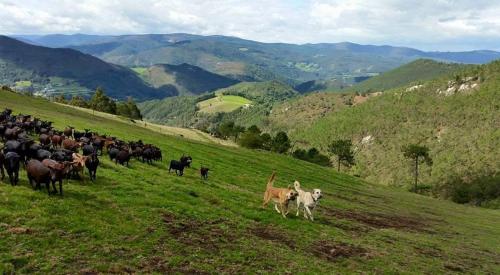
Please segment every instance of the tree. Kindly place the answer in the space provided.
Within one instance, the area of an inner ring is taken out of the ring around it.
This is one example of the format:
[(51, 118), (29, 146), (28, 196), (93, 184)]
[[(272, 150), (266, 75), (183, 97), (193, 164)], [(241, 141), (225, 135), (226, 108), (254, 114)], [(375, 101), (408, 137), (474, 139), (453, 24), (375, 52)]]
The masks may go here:
[(418, 169), (419, 163), (425, 163), (430, 166), (432, 165), (432, 160), (430, 156), (429, 155), (429, 149), (428, 147), (415, 144), (410, 144), (408, 145), (403, 147), (402, 150), (405, 158), (411, 159), (414, 163), (414, 191), (417, 192), (418, 176)]
[(264, 134), (261, 134), (262, 146), (263, 149), (269, 151), (272, 149), (272, 144), (273, 140), (270, 134), (266, 133), (262, 133)]
[(261, 135), (261, 131), (257, 126), (253, 125), (252, 124), (240, 137), (239, 142), (241, 146), (253, 149), (261, 149), (263, 146), (263, 141)]
[(67, 102), (65, 97), (63, 96), (65, 95), (59, 95), (55, 97), (54, 100), (54, 101), (58, 103), (66, 104), (69, 102)]
[(329, 146), (329, 152), (337, 156), (337, 166), (339, 172), (340, 170), (340, 166), (342, 162), (345, 166), (350, 166), (354, 164), (354, 153), (352, 149), (352, 144), (351, 140), (334, 140)]
[(95, 93), (92, 97), (89, 103), (91, 109), (112, 114), (116, 114), (117, 107), (115, 102), (112, 99), (105, 95), (104, 91), (100, 88), (97, 88)]
[(235, 124), (233, 121), (227, 121), (229, 122), (225, 122), (220, 125), (218, 131), (223, 138), (226, 139), (230, 137), (231, 136), (233, 136)]
[(126, 102), (119, 102), (116, 106), (116, 114), (134, 119), (138, 119), (141, 120), (142, 116), (134, 100), (130, 97), (129, 96)]
[(271, 150), (274, 152), (281, 153), (281, 154), (285, 153), (290, 149), (291, 145), (290, 146), (290, 141), (286, 133), (282, 131), (281, 131), (276, 134), (272, 141)]
[(88, 104), (82, 96), (80, 96), (76, 95), (78, 96), (73, 96), (69, 102), (69, 104), (75, 106), (84, 108), (88, 108), (89, 106)]

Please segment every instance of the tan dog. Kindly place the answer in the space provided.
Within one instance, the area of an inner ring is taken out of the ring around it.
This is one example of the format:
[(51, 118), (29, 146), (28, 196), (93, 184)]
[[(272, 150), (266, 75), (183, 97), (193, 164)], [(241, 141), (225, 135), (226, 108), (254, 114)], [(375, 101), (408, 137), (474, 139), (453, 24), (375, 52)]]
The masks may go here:
[[(268, 203), (272, 200), (275, 204), (275, 208), (277, 212), (281, 214), (285, 219), (288, 212), (288, 206), (289, 202), (295, 200), (298, 194), (298, 193), (289, 186), (288, 188), (279, 188), (273, 187), (276, 175), (275, 170), (268, 181), (265, 193), (264, 194), (264, 199), (262, 207), (266, 207)], [(279, 204), (279, 209), (278, 207)]]

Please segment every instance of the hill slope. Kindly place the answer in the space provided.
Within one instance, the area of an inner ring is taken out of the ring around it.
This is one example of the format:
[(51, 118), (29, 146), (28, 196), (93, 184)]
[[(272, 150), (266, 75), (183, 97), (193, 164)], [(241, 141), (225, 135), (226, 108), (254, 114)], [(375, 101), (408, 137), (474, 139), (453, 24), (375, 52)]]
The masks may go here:
[(206, 92), (208, 92), (233, 85), (239, 82), (239, 81), (209, 72), (198, 67), (184, 63), (179, 65), (160, 64), (152, 66), (140, 72), (140, 76), (147, 82), (157, 88), (172, 89), (179, 95), (197, 95)]
[[(104, 157), (95, 184), (70, 180), (63, 198), (30, 189), (23, 171), (19, 187), (0, 184), (0, 250), (0, 271), (23, 273), (107, 273), (142, 272), (146, 273), (203, 272), (253, 273), (258, 272), (340, 273), (379, 272), (411, 272), (440, 273), (460, 270), (470, 273), (499, 273), (500, 248), (496, 243), (500, 228), (500, 214), (496, 211), (466, 207), (366, 183), (354, 178), (318, 166), (275, 154), (199, 143), (164, 135), (79, 111), (37, 99), (0, 91), (0, 105), (24, 113), (36, 113), (40, 118), (53, 120), (59, 129), (70, 123), (79, 129), (88, 128), (130, 140), (140, 139), (159, 145), (164, 152), (164, 162), (150, 166), (133, 160), (130, 168), (117, 166)], [(325, 196), (317, 210), (315, 223), (291, 215), (284, 220), (270, 207), (262, 210), (260, 206), (266, 179), (274, 168), (279, 172), (276, 186), (285, 186), (297, 179), (301, 181), (304, 188), (321, 187)], [(213, 169), (208, 182), (202, 182), (194, 169), (189, 169), (183, 177), (168, 175), (165, 167), (168, 159), (177, 158), (185, 151), (193, 156), (195, 169), (204, 164)]]
[[(252, 273), (256, 272), (353, 273), (365, 272), (398, 273), (412, 272), (439, 273), (459, 270), (470, 273), (499, 273), (500, 248), (495, 242), (500, 231), (500, 214), (496, 211), (465, 207), (388, 188), (367, 184), (355, 178), (287, 157), (263, 152), (198, 143), (153, 132), (44, 101), (1, 91), (0, 105), (24, 113), (36, 113), (40, 118), (53, 120), (59, 129), (70, 123), (80, 129), (87, 128), (118, 136), (127, 140), (139, 139), (159, 145), (164, 151), (164, 162), (150, 166), (133, 160), (130, 168), (114, 165), (105, 156), (95, 184), (72, 181), (65, 185), (65, 197), (48, 197), (45, 192), (32, 191), (22, 172), (20, 186), (0, 185), (0, 251), (0, 272), (41, 273), (142, 272), (146, 273), (205, 272)], [(297, 178), (305, 188), (321, 187), (325, 196), (317, 210), (315, 223), (291, 215), (285, 220), (270, 208), (261, 210), (260, 205), (266, 180), (273, 168), (278, 171), (277, 186), (285, 186)], [(189, 169), (183, 178), (167, 174), (166, 161), (186, 152), (193, 156), (195, 169), (204, 164), (213, 169), (208, 182), (202, 182), (194, 169)]]
[(425, 59), (419, 59), (390, 71), (382, 73), (381, 75), (375, 76), (349, 88), (346, 90), (359, 92), (378, 91), (382, 91), (411, 84), (417, 82), (422, 82), (442, 76), (450, 75), (454, 72), (464, 69), (465, 65), (453, 63), (443, 63)]
[(116, 65), (110, 64), (92, 56), (70, 49), (55, 49), (32, 45), (4, 36), (0, 36), (0, 83), (14, 86), (15, 82), (29, 80), (37, 91), (45, 89), (50, 94), (59, 92), (66, 93), (78, 93), (89, 94), (100, 86), (113, 98), (124, 99), (128, 96), (140, 99), (162, 98), (173, 94), (168, 91), (151, 87), (144, 82), (132, 70)]
[(410, 164), (405, 160), (401, 151), (402, 146), (411, 143), (419, 143), (429, 146), (434, 162), (431, 170), (424, 165), (420, 178), (422, 183), (433, 184), (438, 187), (454, 178), (469, 178), (479, 175), (493, 175), (500, 172), (500, 140), (499, 99), (500, 79), (500, 61), (485, 65), (469, 68), (459, 72), (452, 79), (445, 77), (426, 82), (420, 87), (405, 87), (388, 91), (361, 104), (330, 114), (295, 134), (294, 139), (308, 142), (312, 145), (325, 149), (332, 140), (340, 138), (352, 138), (357, 148), (356, 157), (358, 164), (354, 171), (371, 181), (389, 184), (402, 185), (411, 183)]
[(452, 62), (477, 63), (485, 63), (500, 58), (500, 53), (489, 51), (479, 51), (451, 53), (447, 52), (425, 52), (409, 48), (385, 46), (361, 45), (352, 43), (314, 44), (299, 45), (280, 43), (263, 43), (231, 37), (221, 36), (204, 36), (185, 34), (148, 34), (140, 35), (106, 36), (96, 38), (91, 42), (87, 37), (76, 37), (73, 42), (68, 38), (59, 36), (41, 37), (29, 37), (35, 43), (44, 43), (49, 39), (48, 45), (54, 46), (57, 39), (61, 41), (57, 46), (62, 47), (70, 46), (83, 52), (97, 56), (109, 62), (129, 66), (148, 66), (159, 63), (176, 64), (186, 63), (195, 65), (216, 73), (233, 76), (246, 81), (281, 79), (290, 83), (301, 82), (318, 79), (330, 79), (336, 76), (364, 76), (393, 69), (403, 64), (419, 58), (429, 58)]

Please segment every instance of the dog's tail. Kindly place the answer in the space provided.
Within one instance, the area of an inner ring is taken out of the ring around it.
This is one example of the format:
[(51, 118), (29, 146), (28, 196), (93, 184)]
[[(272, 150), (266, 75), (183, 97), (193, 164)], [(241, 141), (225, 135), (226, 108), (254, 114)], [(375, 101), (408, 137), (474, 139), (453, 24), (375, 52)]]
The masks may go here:
[(301, 190), (300, 183), (296, 180), (294, 183), (294, 187), (297, 192)]
[(273, 172), (268, 181), (267, 186), (268, 187), (272, 187), (275, 180), (276, 175), (276, 171), (273, 171)]

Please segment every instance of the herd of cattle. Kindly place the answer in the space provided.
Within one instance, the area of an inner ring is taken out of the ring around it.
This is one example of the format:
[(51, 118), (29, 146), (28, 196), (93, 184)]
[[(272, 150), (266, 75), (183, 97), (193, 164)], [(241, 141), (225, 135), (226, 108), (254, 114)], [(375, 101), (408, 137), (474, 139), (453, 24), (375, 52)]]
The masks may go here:
[[(41, 184), (45, 184), (48, 193), (51, 194), (50, 183), (53, 188), (53, 193), (57, 193), (56, 182), (59, 182), (59, 194), (63, 194), (62, 184), (64, 179), (77, 178), (85, 181), (84, 169), (87, 168), (91, 182), (96, 180), (96, 173), (100, 163), (99, 158), (106, 151), (111, 161), (128, 167), (131, 157), (151, 165), (155, 161), (162, 161), (162, 152), (159, 148), (151, 144), (144, 144), (141, 140), (132, 142), (126, 142), (117, 138), (98, 134), (87, 129), (82, 133), (69, 126), (60, 131), (52, 127), (52, 122), (39, 119), (29, 115), (13, 115), (11, 109), (6, 109), (0, 113), (0, 137), (4, 145), (0, 153), (0, 165), (1, 179), (4, 180), (5, 176), (4, 167), (9, 177), (11, 185), (18, 185), (20, 167), (24, 165), (29, 182), (34, 189), (41, 189)], [(190, 167), (192, 161), (191, 157), (183, 155), (179, 161), (175, 160), (170, 161), (169, 172), (173, 170), (181, 177), (185, 167)], [(208, 174), (208, 168), (201, 168), (207, 171), (200, 171), (204, 179)], [(33, 137), (38, 137), (37, 143)]]

